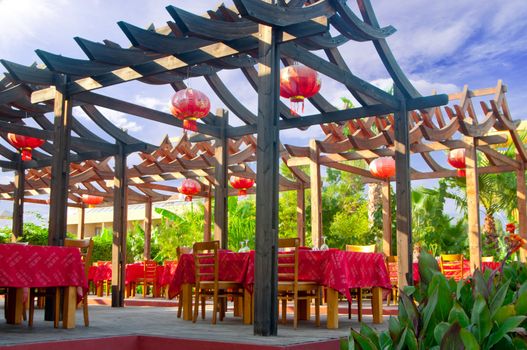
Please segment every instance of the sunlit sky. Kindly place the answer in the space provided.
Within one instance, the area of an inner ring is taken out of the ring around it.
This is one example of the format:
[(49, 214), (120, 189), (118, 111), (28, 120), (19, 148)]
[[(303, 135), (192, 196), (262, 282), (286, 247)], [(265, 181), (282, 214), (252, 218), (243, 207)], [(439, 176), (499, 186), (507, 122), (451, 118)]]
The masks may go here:
[[(429, 94), (434, 90), (440, 93), (460, 91), (466, 83), (471, 89), (495, 86), (499, 78), (508, 86), (508, 100), (514, 119), (522, 119), (526, 113), (527, 67), (527, 6), (525, 0), (491, 1), (459, 1), (449, 0), (435, 1), (409, 0), (403, 1), (371, 0), (381, 26), (392, 25), (398, 30), (387, 40), (403, 70), (422, 94)], [(72, 37), (77, 36), (99, 42), (108, 39), (126, 47), (131, 45), (116, 23), (122, 20), (144, 28), (153, 23), (157, 27), (164, 26), (171, 18), (164, 6), (173, 5), (197, 14), (202, 14), (218, 5), (217, 0), (177, 0), (172, 2), (155, 0), (144, 1), (54, 0), (0, 0), (0, 58), (26, 65), (41, 61), (33, 50), (38, 49), (75, 58), (87, 59)], [(377, 56), (372, 43), (349, 43), (340, 50), (354, 74), (383, 88), (391, 86), (388, 74)], [(98, 92), (152, 108), (168, 111), (168, 101), (174, 90), (167, 86), (153, 86), (134, 82), (100, 90)], [(155, 144), (159, 143), (165, 135), (180, 136), (181, 130), (117, 112), (102, 110), (108, 119), (134, 136)], [(251, 111), (256, 111), (256, 94), (238, 72), (226, 71), (220, 74), (227, 86)], [(335, 106), (342, 107), (339, 97), (350, 97), (349, 92), (340, 84), (323, 77), (322, 95)], [(309, 138), (323, 135), (318, 127), (312, 127), (305, 133), (286, 131), (281, 133), (281, 142), (306, 145)], [(201, 78), (194, 78), (186, 83), (207, 92), (211, 98), (212, 110), (224, 107)], [(74, 114), (97, 133), (98, 128), (80, 111), (76, 110)], [(0, 184), (13, 181), (13, 173), (3, 171), (0, 175)], [(10, 210), (11, 202), (1, 202), (0, 210)], [(314, 108), (306, 104), (306, 114), (315, 113)], [(35, 206), (27, 205), (26, 210), (35, 210)], [(348, 0), (351, 8), (356, 8), (356, 4)], [(6, 71), (0, 65), (0, 74)], [(232, 5), (230, 0), (224, 4)]]

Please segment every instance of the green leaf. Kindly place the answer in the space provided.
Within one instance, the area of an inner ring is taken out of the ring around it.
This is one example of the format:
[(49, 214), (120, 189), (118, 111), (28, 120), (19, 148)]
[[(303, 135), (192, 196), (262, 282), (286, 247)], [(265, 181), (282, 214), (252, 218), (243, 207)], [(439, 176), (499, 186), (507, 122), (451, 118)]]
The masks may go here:
[(401, 337), (404, 328), (403, 327), (400, 322), (396, 317), (390, 316), (389, 320), (388, 321), (388, 328), (390, 336), (393, 342), (394, 343), (398, 343), (398, 342)]
[(527, 350), (527, 338), (515, 337), (512, 339), (512, 343), (514, 347), (514, 349), (521, 350)]
[(393, 348), (393, 345), (394, 343), (388, 332), (382, 332), (379, 336), (379, 341), (380, 349), (383, 350), (388, 350)]
[(514, 304), (509, 304), (501, 307), (497, 310), (493, 318), (493, 321), (499, 325), (497, 326), (500, 326), (505, 323), (505, 321), (509, 318), (515, 316), (517, 313)]
[(406, 332), (405, 343), (407, 346), (408, 350), (417, 350), (418, 348), (418, 344), (417, 339), (414, 333), (410, 330), (409, 330)]
[(506, 334), (512, 331), (518, 327), (527, 317), (527, 316), (514, 316), (505, 320), (505, 322), (494, 332), (490, 335), (488, 339), (486, 344), (485, 349), (490, 349), (494, 345), (500, 341)]
[(452, 308), (449, 314), (448, 321), (450, 323), (452, 323), (456, 321), (460, 324), (460, 326), (464, 328), (469, 326), (470, 322), (470, 321), (467, 315), (462, 307), (456, 302)]
[(465, 349), (474, 350), (479, 350), (480, 346), (473, 334), (465, 328), (461, 328), (459, 334), (465, 348)]
[(419, 273), (421, 281), (420, 282), (426, 287), (430, 283), (435, 272), (441, 273), (440, 272), (439, 266), (434, 256), (425, 251), (422, 251), (419, 257), (418, 261), (418, 265)]
[(339, 339), (339, 349), (342, 350), (353, 350), (354, 348), (354, 344), (349, 344), (354, 341), (352, 337), (342, 337), (340, 338)]
[(445, 333), (441, 341), (440, 345), (440, 349), (442, 350), (463, 349), (464, 344), (460, 336), (461, 327), (460, 327), (459, 323), (455, 322), (448, 329)]
[(399, 312), (399, 318), (402, 323), (408, 327), (413, 331), (419, 335), (419, 314), (416, 305), (404, 292), (400, 293)]
[(423, 325), (421, 333), (424, 334), (428, 333), (428, 328), (433, 315), (436, 310), (436, 308), (438, 300), (438, 288), (434, 289), (427, 302), (422, 312)]
[(479, 269), (476, 269), (473, 274), (472, 279), (472, 280), (474, 287), (474, 295), (478, 295), (478, 294), (482, 295), (485, 300), (488, 300), (490, 293), (488, 286), (485, 280), (483, 275)]
[(177, 223), (182, 223), (180, 222), (184, 221), (182, 218), (175, 213), (169, 210), (162, 208), (156, 207), (155, 209), (156, 213), (160, 214), (163, 218), (173, 221)]
[(523, 291), (525, 292), (521, 293), (516, 301), (515, 306), (516, 314), (521, 315), (527, 315), (527, 291)]
[(368, 338), (360, 334), (353, 330), (351, 330), (351, 333), (353, 338), (359, 346), (358, 349), (361, 350), (378, 350), (378, 349), (372, 341)]
[(482, 295), (477, 295), (475, 301), (472, 312), (471, 317), (471, 322), (473, 326), (471, 330), (474, 335), (480, 344), (482, 344), (484, 340), (489, 334), (492, 328), (492, 325), (490, 317), (490, 312), (488, 308), (485, 300)]
[(401, 338), (400, 338), (396, 348), (394, 349), (397, 350), (401, 350), (405, 349), (406, 335), (406, 334), (409, 330), (409, 328), (407, 327), (405, 327), (401, 336)]
[(499, 308), (502, 306), (510, 284), (510, 280), (508, 280), (503, 284), (502, 284), (495, 294), (491, 297), (490, 301), (489, 306), (490, 313), (492, 318)]
[(376, 331), (364, 323), (361, 323), (361, 325), (360, 334), (366, 337), (371, 340), (373, 344), (380, 347), (379, 337)]
[(453, 304), (453, 293), (449, 290), (447, 279), (441, 274), (435, 274), (432, 279), (430, 284), (428, 288), (428, 295), (432, 295), (434, 290), (437, 290), (438, 296), (438, 300), (436, 309), (435, 314), (439, 321), (446, 321), (447, 319)]
[(450, 327), (452, 325), (446, 322), (441, 322), (435, 327), (434, 332), (434, 337), (436, 341), (437, 344), (440, 344), (445, 334)]

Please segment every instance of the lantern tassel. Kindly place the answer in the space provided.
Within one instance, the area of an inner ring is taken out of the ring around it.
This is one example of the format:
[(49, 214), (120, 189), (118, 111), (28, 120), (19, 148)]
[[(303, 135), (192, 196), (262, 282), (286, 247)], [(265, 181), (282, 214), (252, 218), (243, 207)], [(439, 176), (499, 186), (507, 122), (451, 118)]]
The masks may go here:
[(183, 129), (195, 132), (197, 132), (197, 123), (195, 119), (186, 119), (184, 120), (183, 121)]
[(192, 196), (188, 195), (185, 197), (185, 202), (192, 202)]
[(238, 193), (239, 196), (246, 196), (247, 194), (247, 189), (240, 189)]
[(25, 148), (21, 149), (21, 157), (22, 161), (31, 161), (32, 159), (32, 149), (30, 148)]

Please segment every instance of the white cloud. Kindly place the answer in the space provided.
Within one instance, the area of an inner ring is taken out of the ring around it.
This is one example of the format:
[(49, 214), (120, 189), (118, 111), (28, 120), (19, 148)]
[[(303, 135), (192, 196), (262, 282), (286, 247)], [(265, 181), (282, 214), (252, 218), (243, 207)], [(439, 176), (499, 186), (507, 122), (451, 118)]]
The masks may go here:
[(136, 132), (140, 131), (144, 128), (134, 121), (129, 120), (124, 113), (100, 107), (100, 110), (102, 114), (116, 126), (127, 131), (132, 132)]
[(134, 98), (135, 103), (136, 103), (147, 108), (153, 109), (165, 112), (169, 112), (169, 101), (166, 100), (168, 99), (162, 99), (154, 97), (150, 97), (141, 95), (136, 95)]

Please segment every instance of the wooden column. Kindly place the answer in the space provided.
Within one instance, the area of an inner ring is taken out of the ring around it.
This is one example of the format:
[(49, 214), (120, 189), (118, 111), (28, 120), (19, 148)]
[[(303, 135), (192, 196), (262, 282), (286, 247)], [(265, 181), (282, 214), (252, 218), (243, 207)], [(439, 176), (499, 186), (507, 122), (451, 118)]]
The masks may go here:
[(228, 111), (221, 109), (217, 109), (217, 115), (220, 132), (220, 138), (216, 140), (215, 155), (215, 182), (214, 196), (215, 200), (214, 215), (214, 239), (220, 241), (221, 248), (226, 249), (228, 248), (228, 216), (227, 212), (228, 202), (228, 181), (227, 177), (228, 155), (228, 148), (226, 134), (226, 128), (228, 124)]
[(479, 200), (479, 187), (477, 161), (477, 139), (471, 137), (468, 141), (469, 145), (466, 150), (465, 154), (466, 168), (466, 190), (468, 214), (468, 230), (470, 262), (471, 271), (481, 267), (481, 242)]
[(13, 235), (15, 239), (19, 237), (23, 234), (23, 222), (24, 202), (25, 180), (25, 171), (23, 162), (19, 159), (17, 163), (17, 168), (15, 172), (14, 186), (15, 186), (13, 197), (14, 197), (13, 205), (12, 230)]
[(54, 128), (53, 151), (51, 171), (51, 183), (48, 245), (64, 245), (67, 229), (67, 204), (69, 181), (69, 167), (71, 127), (71, 118), (72, 104), (67, 93), (68, 76), (61, 74), (57, 74), (55, 78), (55, 83), (56, 91), (54, 103)]
[(305, 189), (304, 184), (305, 183), (301, 182), (302, 186), (301, 188), (297, 190), (297, 235), (300, 240), (300, 245), (305, 247)]
[[(516, 170), (517, 186), (517, 207), (519, 215), (518, 216), (519, 225), (518, 230), (519, 233), (522, 238), (527, 239), (527, 190), (526, 186), (525, 165), (521, 160), (522, 159), (517, 155), (517, 160), (521, 163), (520, 169)], [(520, 258), (522, 262), (527, 262), (527, 250), (524, 246), (520, 250)]]
[(213, 184), (209, 183), (209, 187), (207, 192), (207, 196), (205, 200), (204, 209), (204, 241), (210, 241), (211, 239), (212, 214), (212, 185)]
[[(281, 32), (276, 29), (259, 23), (259, 37), (258, 92), (257, 154), (256, 205), (256, 233), (254, 303), (254, 334), (264, 336), (277, 335), (278, 304), (277, 299), (277, 251), (278, 229), (278, 205), (279, 155), (279, 136), (278, 119), (280, 54), (277, 43), (281, 36)], [(269, 3), (273, 3), (273, 0), (265, 0)]]
[(413, 272), (412, 265), (413, 261), (412, 254), (413, 250), (412, 237), (411, 204), (410, 161), (408, 114), (406, 108), (406, 102), (404, 97), (396, 87), (395, 92), (401, 104), (400, 110), (395, 113), (395, 142), (396, 182), (396, 197), (397, 207), (396, 218), (398, 265), (398, 282), (401, 289), (407, 285), (413, 285)]
[(83, 204), (80, 205), (82, 206), (78, 208), (78, 218), (77, 237), (80, 239), (84, 239), (85, 231), (85, 205)]
[(115, 157), (114, 194), (113, 219), (113, 234), (112, 257), (112, 307), (124, 307), (125, 280), (126, 256), (127, 211), (127, 178), (126, 155), (124, 152), (124, 145), (118, 142), (119, 152)]
[(383, 222), (383, 253), (387, 256), (393, 255), (392, 248), (392, 225), (391, 202), (390, 185), (390, 181), (385, 181), (382, 185), (382, 214)]
[(312, 245), (319, 248), (323, 231), (322, 222), (322, 182), (321, 178), (319, 156), (320, 158), (320, 152), (315, 139), (309, 141), (310, 153), (310, 175), (311, 209), (311, 227)]
[(151, 259), (151, 243), (152, 221), (152, 200), (149, 198), (145, 203), (145, 207), (144, 230), (144, 252), (143, 254), (145, 259)]

